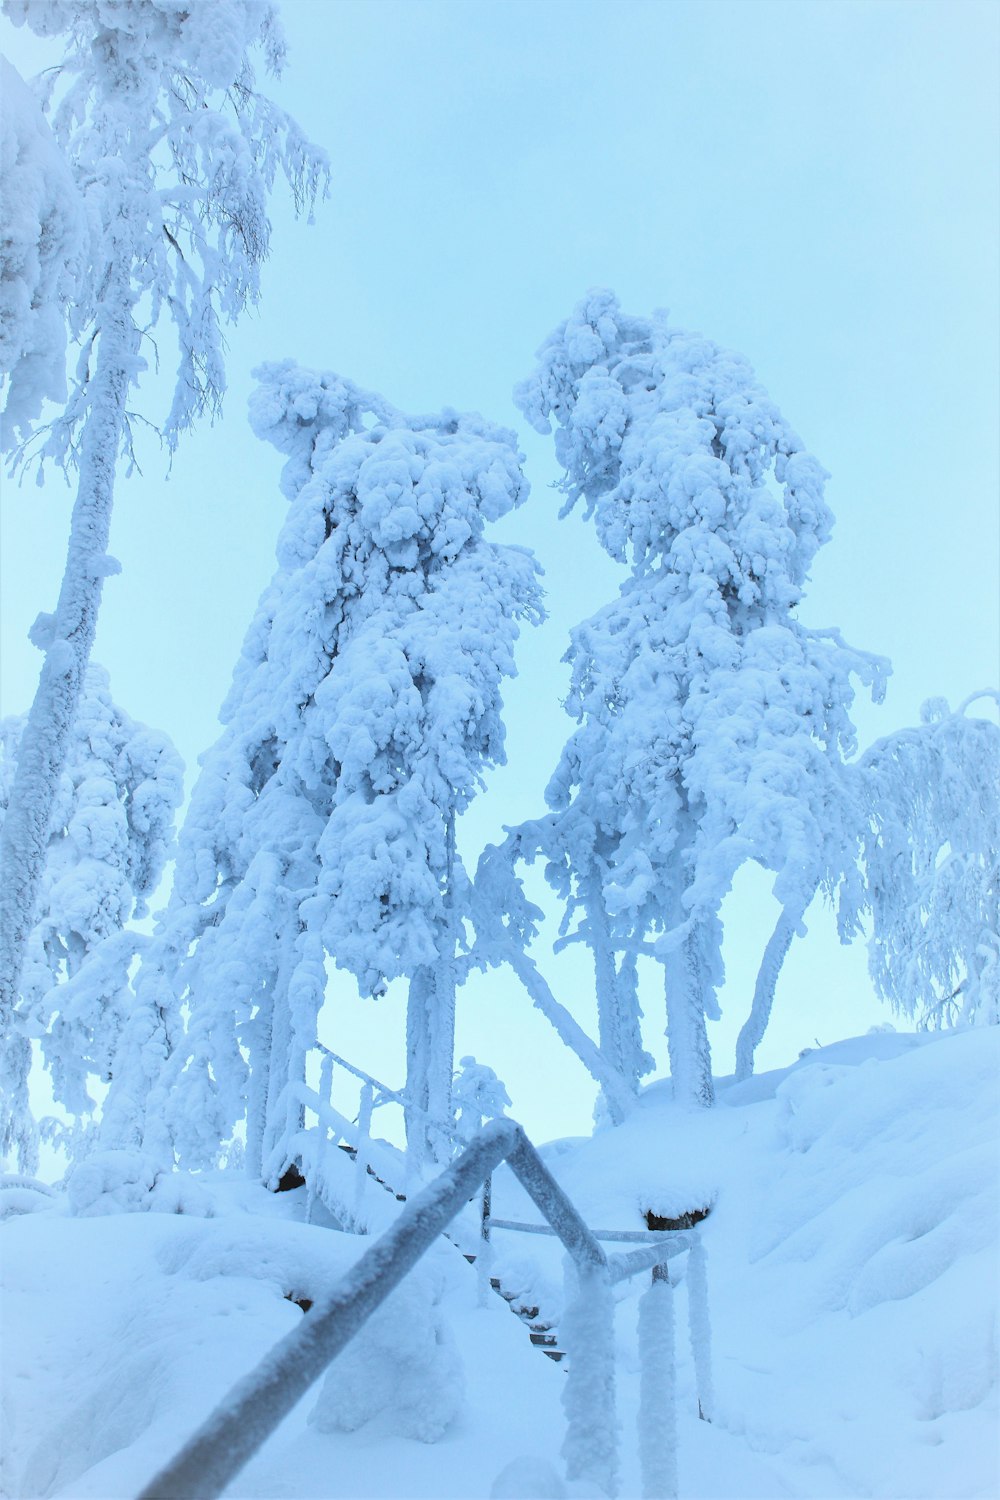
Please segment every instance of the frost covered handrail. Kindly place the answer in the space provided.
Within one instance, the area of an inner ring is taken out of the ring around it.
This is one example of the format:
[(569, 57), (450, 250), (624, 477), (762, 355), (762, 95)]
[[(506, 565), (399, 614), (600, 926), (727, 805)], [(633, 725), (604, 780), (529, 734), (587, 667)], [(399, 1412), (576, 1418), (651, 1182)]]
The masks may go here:
[[(664, 1245), (666, 1234), (681, 1234), (687, 1231), (591, 1229), (590, 1232), (596, 1240), (637, 1242)], [(557, 1235), (557, 1231), (549, 1225), (503, 1219), (491, 1216), (488, 1221), (489, 1229), (497, 1228), (514, 1231), (546, 1235)]]
[(214, 1500), (259, 1448), (295, 1404), (415, 1264), (504, 1159), (556, 1232), (575, 1265), (578, 1286), (569, 1320), (579, 1329), (580, 1341), (569, 1367), (564, 1403), (569, 1423), (564, 1449), (569, 1478), (587, 1477), (613, 1496), (617, 1490), (618, 1430), (615, 1414), (613, 1316), (610, 1268), (604, 1252), (519, 1125), (507, 1119), (488, 1123), (453, 1164), (410, 1201), (393, 1224), (324, 1297), (319, 1298), (297, 1329), (278, 1342), (251, 1373), (238, 1382), (173, 1458), (142, 1490), (137, 1500)]
[(318, 1041), (313, 1043), (312, 1049), (342, 1068), (381, 1096), (373, 1101), (373, 1108), (386, 1103), (394, 1103), (421, 1120), (429, 1127), (455, 1144), (464, 1143), (464, 1139), (451, 1127), (435, 1118), (410, 1101), (405, 1091), (395, 1090), (351, 1063)]

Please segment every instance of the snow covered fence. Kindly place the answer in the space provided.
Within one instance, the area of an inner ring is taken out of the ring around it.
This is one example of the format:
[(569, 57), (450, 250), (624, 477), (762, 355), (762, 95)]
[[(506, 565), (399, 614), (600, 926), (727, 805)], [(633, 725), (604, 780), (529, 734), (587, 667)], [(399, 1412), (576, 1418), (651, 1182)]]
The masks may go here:
[(488, 1123), (457, 1160), (410, 1202), (391, 1227), (304, 1317), (300, 1326), (275, 1345), (253, 1372), (239, 1381), (176, 1455), (144, 1488), (137, 1500), (214, 1500), (260, 1447), (285, 1416), (504, 1159), (561, 1239), (576, 1268), (578, 1290), (566, 1316), (577, 1332), (564, 1400), (569, 1425), (563, 1449), (569, 1476), (591, 1479), (611, 1497), (617, 1492), (618, 1426), (615, 1412), (613, 1322), (610, 1270), (605, 1254), (518, 1124), (504, 1119)]

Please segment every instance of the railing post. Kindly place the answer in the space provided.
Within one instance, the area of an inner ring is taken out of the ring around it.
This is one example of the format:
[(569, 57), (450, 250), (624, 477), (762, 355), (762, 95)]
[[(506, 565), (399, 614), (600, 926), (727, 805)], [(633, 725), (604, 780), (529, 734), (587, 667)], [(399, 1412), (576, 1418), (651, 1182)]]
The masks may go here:
[(678, 1500), (675, 1370), (675, 1326), (673, 1292), (666, 1266), (654, 1268), (652, 1280), (639, 1302), (638, 1336), (640, 1365), (640, 1396), (638, 1418), (638, 1432), (643, 1500)]
[(714, 1411), (714, 1394), (711, 1353), (711, 1331), (709, 1314), (706, 1253), (700, 1234), (695, 1234), (690, 1252), (687, 1273), (689, 1331), (695, 1372), (699, 1417), (708, 1422), (712, 1422)]
[(484, 1179), (481, 1198), (480, 1244), (476, 1258), (477, 1286), (477, 1306), (485, 1307), (489, 1304), (490, 1284), (490, 1274), (493, 1258), (490, 1224), (492, 1200), (492, 1173)]
[(574, 1265), (566, 1262), (567, 1305), (561, 1326), (568, 1357), (568, 1371), (562, 1398), (568, 1428), (562, 1449), (568, 1480), (590, 1479), (612, 1498), (618, 1493), (618, 1443), (619, 1435), (615, 1394), (614, 1302), (607, 1265)]
[(368, 1177), (369, 1157), (368, 1148), (370, 1139), (374, 1092), (372, 1085), (367, 1083), (362, 1086), (360, 1095), (357, 1143), (355, 1161), (357, 1175), (355, 1184), (353, 1212), (356, 1224), (364, 1225), (363, 1207)]

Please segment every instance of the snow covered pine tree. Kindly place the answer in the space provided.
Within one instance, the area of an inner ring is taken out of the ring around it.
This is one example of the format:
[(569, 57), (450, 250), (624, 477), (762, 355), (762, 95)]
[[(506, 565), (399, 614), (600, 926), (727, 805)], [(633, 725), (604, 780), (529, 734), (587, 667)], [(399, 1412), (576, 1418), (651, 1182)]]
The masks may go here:
[[(147, 938), (125, 924), (146, 914), (146, 901), (159, 881), (173, 838), (174, 814), (181, 800), (183, 766), (166, 736), (135, 722), (112, 702), (106, 672), (94, 664), (88, 668), (57, 793), (35, 922), (29, 937), (14, 1034), (0, 1057), (0, 1151), (5, 1156), (17, 1147), (22, 1171), (34, 1171), (38, 1135), (26, 1096), (32, 1037), (39, 1038), (54, 1097), (77, 1121), (76, 1131), (61, 1132), (61, 1143), (71, 1151), (79, 1143), (80, 1125), (96, 1108), (87, 1086), (91, 1077), (109, 1081), (129, 1007), (129, 965)], [(6, 808), (24, 721), (14, 717), (0, 722), (0, 820)]]
[(745, 360), (702, 337), (672, 329), (664, 316), (627, 317), (610, 291), (591, 293), (541, 347), (537, 370), (514, 394), (520, 408), (540, 432), (556, 423), (556, 453), (564, 468), (565, 513), (581, 500), (610, 556), (632, 567), (617, 599), (575, 629), (567, 658), (573, 669), (568, 711), (579, 720), (546, 793), (558, 816), (525, 827), (521, 850), (530, 856), (533, 837), (550, 860), (550, 877), (567, 901), (584, 913), (581, 935), (595, 950), (602, 1042), (634, 1091), (642, 1057), (632, 964), (637, 954), (651, 954), (664, 965), (670, 1069), (677, 1099), (706, 1106), (714, 1099), (706, 1018), (718, 1015), (716, 992), (722, 977), (720, 905), (738, 868), (749, 859), (774, 872), (781, 917), (764, 956), (752, 1015), (740, 1042), (746, 1070), (765, 1026), (781, 961), (819, 884), (833, 884), (852, 860), (854, 817), (842, 758), (856, 747), (850, 715), (853, 673), (880, 695), (887, 663), (846, 647), (836, 630), (809, 630), (794, 617), (812, 558), (829, 534), (832, 519), (823, 499), (824, 473), (768, 398)]
[(537, 567), (528, 551), (485, 541), (484, 527), (527, 496), (514, 436), (472, 414), (408, 418), (343, 379), (284, 364), (264, 367), (250, 410), (254, 430), (288, 455), (281, 483), (292, 506), (278, 542), (279, 570), (263, 595), (222, 713), (226, 731), (206, 757), (180, 837), (174, 893), (156, 945), (139, 974), (138, 993), (148, 1015), (188, 1005), (191, 1020), (151, 1098), (149, 1132), (168, 1119), (177, 1153), (189, 1165), (211, 1161), (240, 1119), (247, 1118), (247, 1171), (276, 1183), (287, 1165), (302, 1113), (298, 1093), (326, 989), (326, 954), (376, 997), (393, 978), (408, 979), (407, 1050), (408, 1141), (417, 1157), (435, 1157), (444, 1147), (429, 1120), (450, 1128), (455, 994), (465, 878), (455, 846), (455, 822), (477, 792), (485, 768), (504, 761), (500, 687), (514, 672), (513, 648), (522, 622), (540, 617)]
[[(7, 390), (5, 438), (28, 440), (43, 397), (61, 394), (64, 309), (82, 352), (69, 400), (49, 428), (42, 454), (79, 473), (66, 566), (55, 614), (40, 616), (31, 638), (45, 653), (39, 686), (20, 740), (18, 762), (0, 846), (0, 1045), (9, 1033), (66, 747), (93, 641), (104, 578), (118, 569), (107, 553), (115, 475), (120, 452), (131, 454), (129, 399), (142, 371), (141, 334), (168, 311), (181, 352), (174, 397), (163, 431), (170, 445), (204, 411), (217, 409), (225, 384), (221, 325), (257, 299), (259, 268), (268, 251), (267, 194), (279, 167), (288, 179), (298, 208), (312, 203), (325, 173), (325, 159), (305, 142), (295, 123), (256, 90), (247, 51), (259, 46), (272, 73), (282, 67), (283, 45), (274, 6), (257, 0), (231, 0), (181, 7), (169, 0), (43, 0), (3, 0), (7, 17), (44, 37), (65, 39), (63, 62), (45, 75), (52, 134), (31, 115), (22, 90), (5, 88), (4, 168), (13, 157), (3, 217), (18, 228), (5, 250), (4, 309), (21, 308), (12, 347), (3, 346)], [(23, 249), (33, 216), (42, 234), (34, 255)], [(58, 264), (63, 251), (82, 274), (67, 277)]]

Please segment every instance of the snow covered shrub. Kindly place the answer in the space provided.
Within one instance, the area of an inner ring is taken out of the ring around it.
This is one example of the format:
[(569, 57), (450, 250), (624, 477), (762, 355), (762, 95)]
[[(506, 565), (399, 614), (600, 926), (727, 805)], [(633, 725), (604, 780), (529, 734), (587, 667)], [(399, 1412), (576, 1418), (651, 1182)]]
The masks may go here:
[(96, 1215), (136, 1210), (146, 1206), (158, 1174), (157, 1163), (139, 1154), (120, 1151), (99, 1151), (72, 1167), (66, 1178), (66, 1192), (71, 1213), (80, 1216)]
[[(173, 839), (174, 816), (182, 795), (183, 766), (167, 736), (133, 720), (112, 700), (107, 672), (93, 664), (88, 669), (53, 810), (35, 920), (28, 939), (14, 1036), (3, 1061), (6, 1118), (3, 1151), (19, 1142), (22, 1153), (32, 1154), (34, 1132), (25, 1094), (31, 1037), (39, 1040), (55, 1100), (79, 1120), (95, 1110), (89, 1080), (109, 1081), (130, 1006), (128, 977), (131, 961), (147, 939), (127, 924), (146, 915), (147, 901), (160, 880)], [(0, 822), (4, 818), (19, 754), (25, 720), (12, 717), (0, 722)]]
[(461, 1356), (439, 1310), (445, 1282), (439, 1271), (426, 1261), (389, 1296), (329, 1368), (308, 1421), (322, 1432), (353, 1431), (378, 1418), (380, 1431), (429, 1443), (438, 1442), (461, 1411), (464, 1403), (464, 1378)]
[(96, 1151), (72, 1167), (66, 1178), (66, 1193), (71, 1213), (82, 1217), (141, 1211), (188, 1215), (211, 1218), (215, 1212), (210, 1196), (200, 1184), (193, 1182), (183, 1174), (163, 1173), (156, 1162), (140, 1153), (121, 1150)]
[(288, 455), (281, 483), (291, 506), (278, 542), (278, 570), (261, 599), (221, 714), (225, 733), (206, 755), (182, 832), (170, 910), (136, 989), (150, 1038), (160, 1017), (190, 1006), (190, 1028), (175, 1050), (147, 1119), (168, 1118), (177, 1150), (194, 1166), (210, 1161), (237, 1124), (247, 1119), (247, 1170), (275, 1182), (290, 1160), (303, 1109), (299, 1093), (327, 984), (326, 958), (353, 975), (363, 993), (379, 996), (389, 980), (408, 979), (408, 1140), (416, 1154), (439, 1148), (426, 1117), (450, 1127), (457, 952), (466, 879), (455, 846), (455, 823), (482, 785), (483, 771), (504, 761), (501, 686), (515, 671), (513, 650), (522, 623), (540, 617), (536, 564), (525, 550), (486, 541), (485, 526), (522, 502), (528, 492), (514, 436), (473, 414), (409, 418), (335, 374), (321, 374), (286, 364), (263, 367), (250, 414), (255, 431)]
[(772, 871), (782, 916), (765, 954), (751, 1021), (740, 1042), (744, 1071), (764, 1030), (780, 962), (818, 885), (833, 883), (852, 862), (854, 813), (842, 758), (855, 749), (852, 675), (879, 691), (886, 664), (846, 646), (836, 631), (809, 630), (795, 617), (813, 557), (830, 533), (832, 518), (823, 498), (824, 472), (767, 396), (745, 360), (702, 337), (672, 328), (663, 314), (640, 319), (624, 314), (611, 292), (594, 291), (540, 348), (536, 371), (514, 394), (526, 417), (543, 433), (556, 423), (556, 453), (564, 468), (565, 512), (581, 501), (609, 555), (631, 568), (617, 599), (574, 629), (567, 658), (573, 670), (566, 708), (579, 721), (546, 792), (556, 817), (525, 827), (551, 861), (547, 873), (595, 954), (602, 1047), (633, 1091), (644, 1068), (635, 995), (634, 954), (650, 953), (664, 964), (670, 1066), (677, 1098), (707, 1105), (713, 1096), (706, 1017), (718, 1016), (716, 992), (722, 978), (720, 906), (738, 868), (749, 859)]

